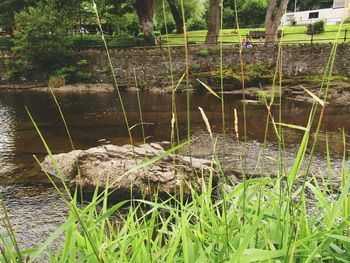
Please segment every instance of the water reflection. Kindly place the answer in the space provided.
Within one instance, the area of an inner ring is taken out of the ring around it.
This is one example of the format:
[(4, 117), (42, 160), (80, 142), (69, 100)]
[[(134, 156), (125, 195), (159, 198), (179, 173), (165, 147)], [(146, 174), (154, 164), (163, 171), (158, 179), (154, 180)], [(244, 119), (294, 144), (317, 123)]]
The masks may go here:
[[(44, 148), (28, 117), (24, 107), (26, 105), (35, 119), (50, 147), (54, 153), (64, 152), (72, 150), (61, 120), (50, 94), (38, 92), (24, 92), (20, 93), (0, 92), (0, 110), (1, 132), (0, 149), (2, 153), (0, 164), (0, 184), (27, 183), (46, 183), (47, 179), (37, 170), (32, 155), (36, 153), (41, 159), (46, 153)], [(119, 145), (129, 143), (123, 115), (115, 93), (63, 93), (57, 96), (67, 121), (76, 148), (85, 149), (100, 144), (102, 139)], [(149, 136), (149, 141), (156, 141), (169, 140), (170, 136), (171, 104), (171, 94), (159, 94), (141, 93), (142, 107), (146, 136)], [(348, 119), (349, 107), (330, 107), (326, 111), (321, 129), (320, 146), (319, 150), (324, 149), (325, 141), (325, 132), (329, 133), (332, 150), (341, 153), (343, 149), (342, 136), (342, 129), (349, 130), (350, 126)], [(193, 133), (204, 130), (205, 126), (198, 109), (199, 106), (204, 109), (215, 133), (221, 131), (221, 105), (218, 99), (209, 94), (191, 94), (191, 128)], [(247, 126), (249, 139), (262, 141), (264, 137), (266, 120), (266, 110), (263, 105), (247, 105)], [(296, 102), (283, 102), (283, 122), (306, 126), (311, 107), (310, 105)], [(234, 108), (238, 109), (240, 134), (243, 134), (243, 119), (242, 104), (238, 96), (226, 96), (225, 106), (227, 133), (233, 136), (233, 112)], [(136, 93), (125, 91), (122, 95), (127, 110), (130, 127), (140, 122), (139, 112)], [(186, 134), (187, 123), (186, 118), (186, 94), (179, 94), (176, 98), (180, 137), (184, 138)], [(298, 145), (302, 136), (302, 132), (295, 130), (285, 129), (284, 138), (287, 145)], [(143, 142), (141, 127), (137, 126), (132, 132), (136, 143)], [(268, 141), (276, 141), (274, 130), (271, 125), (268, 131)], [(272, 110), (277, 115), (277, 108)]]

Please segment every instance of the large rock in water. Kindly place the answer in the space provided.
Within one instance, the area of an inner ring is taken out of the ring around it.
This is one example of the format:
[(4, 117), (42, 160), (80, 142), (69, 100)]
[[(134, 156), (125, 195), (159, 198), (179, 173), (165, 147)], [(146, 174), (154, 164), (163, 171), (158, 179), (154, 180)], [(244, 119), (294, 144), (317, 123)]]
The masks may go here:
[(62, 176), (65, 182), (72, 188), (81, 183), (84, 192), (93, 193), (97, 186), (102, 190), (108, 186), (110, 190), (114, 190), (113, 197), (117, 199), (129, 199), (132, 193), (133, 197), (150, 197), (157, 192), (161, 197), (179, 194), (181, 184), (186, 197), (190, 194), (190, 189), (189, 185), (191, 185), (195, 191), (201, 191), (203, 179), (208, 182), (211, 170), (213, 169), (213, 180), (214, 186), (218, 180), (218, 176), (210, 160), (185, 157), (174, 154), (168, 155), (162, 159), (136, 170), (135, 167), (141, 164), (145, 161), (151, 159), (164, 153), (165, 151), (161, 145), (154, 143), (137, 146), (126, 145), (121, 147), (113, 145), (106, 145), (92, 148), (84, 151), (78, 150), (67, 153), (54, 155), (57, 166), (53, 165), (49, 156), (44, 159), (42, 165), (46, 172), (57, 177)]

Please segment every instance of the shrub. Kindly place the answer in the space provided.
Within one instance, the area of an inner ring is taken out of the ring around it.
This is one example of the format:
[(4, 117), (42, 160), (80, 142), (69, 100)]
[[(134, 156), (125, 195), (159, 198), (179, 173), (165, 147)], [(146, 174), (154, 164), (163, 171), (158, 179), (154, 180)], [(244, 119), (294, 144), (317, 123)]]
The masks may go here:
[(58, 88), (66, 84), (65, 79), (66, 78), (62, 75), (52, 75), (54, 76), (50, 76), (48, 85), (49, 85), (50, 88)]
[(14, 59), (10, 59), (6, 57), (1, 57), (0, 62), (0, 67), (4, 68), (3, 69), (4, 75), (4, 80), (9, 81), (13, 81), (18, 80), (21, 76), (21, 72), (23, 71), (24, 65), (20, 64), (22, 63), (22, 60), (19, 58)]
[[(111, 47), (128, 47), (135, 46), (137, 43), (137, 39), (134, 37), (126, 35), (117, 35), (115, 36), (107, 39), (108, 46)], [(143, 35), (142, 38), (143, 40)]]
[(248, 73), (252, 72), (253, 73), (261, 73), (265, 71), (266, 69), (266, 68), (262, 62), (260, 61), (255, 62), (257, 63), (248, 64), (246, 65), (246, 69), (245, 69)]
[(325, 31), (325, 22), (322, 20), (315, 22), (307, 25), (307, 32), (305, 33), (310, 34), (319, 34)]
[[(76, 35), (72, 35), (74, 36), (70, 36), (66, 37), (66, 40), (70, 42), (74, 48), (102, 48), (104, 47), (104, 43), (100, 35), (82, 35), (84, 36)], [(111, 47), (126, 47), (135, 46), (137, 43), (137, 38), (131, 36), (125, 35), (115, 35), (113, 36), (105, 36), (106, 41), (108, 46)], [(141, 38), (142, 40), (143, 38), (143, 34)]]
[(19, 75), (19, 73), (14, 69), (10, 69), (6, 70), (6, 71), (4, 75), (4, 79), (7, 81), (13, 81), (18, 79)]
[(190, 67), (190, 70), (195, 72), (200, 71), (201, 67), (201, 65), (200, 64), (192, 63)]
[(79, 60), (77, 63), (78, 66), (85, 66), (89, 64), (87, 60), (85, 59), (81, 59), (83, 60)]
[(91, 81), (92, 77), (92, 74), (87, 72), (79, 71), (76, 74), (76, 80), (79, 81), (83, 82), (87, 82)]
[(55, 69), (54, 75), (56, 76), (60, 76), (64, 77), (66, 83), (71, 83), (76, 81), (76, 77), (77, 69), (75, 66), (63, 66), (65, 67), (61, 67), (56, 70)]
[(197, 55), (202, 56), (200, 57), (205, 57), (209, 55), (209, 50), (207, 49), (201, 49), (197, 51)]
[(9, 38), (5, 38), (0, 36), (0, 50), (8, 50), (12, 48), (13, 46), (13, 39)]
[(108, 66), (104, 66), (100, 68), (99, 72), (103, 74), (107, 74), (110, 73), (110, 67)]
[(200, 18), (198, 19), (190, 19), (188, 22), (188, 30), (191, 31), (199, 30), (203, 30), (207, 29), (207, 24), (205, 20)]

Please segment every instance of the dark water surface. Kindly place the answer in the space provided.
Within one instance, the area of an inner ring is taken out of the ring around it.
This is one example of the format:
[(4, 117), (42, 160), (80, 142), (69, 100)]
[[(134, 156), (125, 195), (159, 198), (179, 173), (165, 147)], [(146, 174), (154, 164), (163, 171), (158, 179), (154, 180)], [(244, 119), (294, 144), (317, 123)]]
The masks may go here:
[[(61, 119), (57, 109), (50, 94), (42, 92), (0, 92), (0, 185), (48, 183), (46, 177), (35, 168), (37, 166), (33, 158), (33, 153), (41, 159), (46, 155), (46, 151), (25, 110), (26, 105), (43, 134), (51, 149), (55, 153), (70, 151), (71, 147)], [(122, 112), (116, 94), (110, 93), (56, 93), (57, 98), (61, 106), (77, 149), (86, 149), (108, 141), (114, 144), (122, 145), (129, 142)], [(145, 127), (145, 131), (148, 141), (161, 141), (170, 139), (171, 106), (171, 94), (141, 93), (141, 103)], [(330, 145), (332, 150), (339, 153), (343, 151), (342, 129), (350, 131), (350, 122), (349, 117), (350, 107), (329, 107), (325, 115), (320, 138), (320, 149), (325, 149), (325, 133), (329, 133)], [(198, 131), (205, 130), (205, 126), (198, 109), (199, 106), (204, 109), (212, 126), (213, 132), (221, 132), (221, 105), (219, 100), (210, 94), (191, 94), (191, 128), (193, 135)], [(248, 139), (262, 141), (264, 137), (266, 118), (266, 110), (264, 105), (247, 105), (247, 121)], [(284, 123), (306, 125), (311, 107), (311, 105), (292, 101), (284, 101), (282, 110)], [(226, 95), (226, 126), (229, 134), (233, 135), (233, 109), (238, 108), (240, 134), (243, 134), (243, 107), (239, 97)], [(123, 92), (122, 94), (131, 127), (140, 122), (136, 92)], [(180, 135), (185, 139), (187, 126), (186, 115), (186, 94), (180, 94), (176, 96)], [(297, 145), (300, 141), (302, 132), (285, 128), (285, 141), (287, 145)], [(136, 143), (142, 142), (141, 125), (131, 130)], [(270, 128), (267, 136), (271, 142), (275, 141), (274, 131)]]
[[(4, 92), (0, 93), (0, 195), (4, 198), (13, 226), (16, 230), (18, 243), (23, 248), (39, 245), (64, 221), (67, 214), (67, 208), (61, 200), (55, 190), (48, 185), (48, 181), (44, 174), (38, 168), (33, 158), (33, 154), (37, 155), (39, 159), (43, 159), (46, 153), (42, 143), (29, 118), (25, 109), (26, 105), (38, 125), (51, 149), (55, 153), (71, 151), (71, 147), (60, 116), (50, 94), (42, 92)], [(110, 142), (121, 146), (129, 142), (122, 112), (115, 93), (84, 93), (56, 93), (57, 97), (70, 129), (76, 149), (84, 149)], [(171, 95), (165, 94), (141, 93), (142, 109), (145, 126), (145, 132), (149, 142), (170, 140), (171, 106)], [(349, 107), (330, 107), (326, 111), (321, 129), (319, 153), (324, 156), (326, 131), (329, 135), (331, 150), (336, 154), (341, 154), (343, 150), (343, 137), (342, 130), (345, 129), (347, 140), (350, 128)], [(191, 132), (194, 136), (205, 133), (206, 129), (198, 108), (201, 107), (205, 110), (214, 132), (218, 134), (221, 130), (221, 105), (218, 99), (209, 94), (191, 94)], [(247, 139), (262, 142), (264, 137), (266, 118), (266, 108), (262, 105), (247, 105)], [(282, 108), (283, 122), (305, 126), (308, 120), (311, 105), (292, 101), (285, 101)], [(225, 112), (226, 116), (226, 124), (228, 136), (233, 136), (233, 109), (237, 108), (239, 119), (240, 135), (243, 135), (243, 107), (240, 97), (227, 95)], [(136, 92), (122, 92), (131, 127), (140, 122), (139, 112)], [(180, 136), (183, 140), (186, 136), (187, 123), (186, 118), (186, 94), (180, 94), (176, 96)], [(296, 150), (302, 136), (302, 132), (284, 128), (284, 138), (287, 148)], [(142, 143), (141, 125), (131, 130), (136, 143)], [(268, 132), (268, 141), (273, 144), (275, 140), (274, 132), (271, 127)], [(4, 229), (0, 224), (0, 233), (5, 234)]]

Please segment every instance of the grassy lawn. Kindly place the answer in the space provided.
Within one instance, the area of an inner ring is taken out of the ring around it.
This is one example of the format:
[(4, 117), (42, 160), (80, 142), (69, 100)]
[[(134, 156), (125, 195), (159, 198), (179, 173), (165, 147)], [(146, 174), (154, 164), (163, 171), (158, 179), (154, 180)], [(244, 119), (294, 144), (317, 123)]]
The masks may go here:
[[(284, 28), (284, 42), (289, 43), (311, 43), (311, 35), (306, 34), (306, 26), (289, 26)], [(339, 25), (327, 25), (324, 33), (318, 34), (313, 37), (315, 43), (326, 43), (330, 42), (336, 38), (337, 32)], [(231, 29), (224, 29), (222, 32), (222, 39), (223, 43), (238, 43), (240, 42), (237, 30)], [(203, 43), (205, 39), (206, 34), (207, 30), (202, 30), (198, 31), (192, 31), (188, 32), (188, 40), (190, 44), (196, 44)], [(184, 43), (183, 34), (170, 34), (168, 35), (163, 35), (162, 38), (164, 39), (168, 39), (170, 45), (183, 45)], [(240, 30), (241, 39), (245, 37), (250, 31), (264, 31), (264, 28), (244, 28)], [(339, 41), (343, 43), (344, 39), (345, 29), (350, 29), (350, 24), (343, 24), (342, 31), (339, 37)], [(350, 32), (348, 32), (347, 38), (346, 42), (350, 42)], [(259, 42), (259, 40), (254, 40), (255, 42)]]

